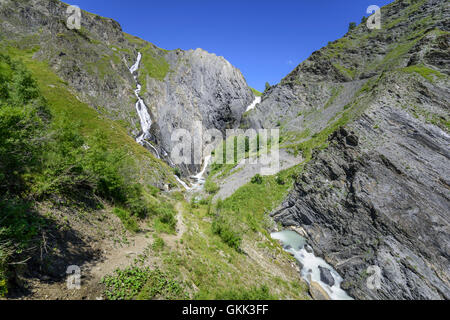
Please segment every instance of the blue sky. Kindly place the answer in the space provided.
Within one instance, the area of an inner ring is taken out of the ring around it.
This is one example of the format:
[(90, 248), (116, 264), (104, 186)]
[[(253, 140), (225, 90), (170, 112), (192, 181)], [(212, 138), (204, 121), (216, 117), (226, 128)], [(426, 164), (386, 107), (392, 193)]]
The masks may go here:
[(138, 36), (165, 49), (190, 49), (201, 48), (224, 57), (242, 71), (250, 86), (262, 91), (265, 83), (276, 84), (314, 51), (343, 36), (347, 31), (349, 22), (354, 21), (360, 23), (362, 16), (366, 15), (366, 10), (369, 5), (383, 6), (393, 1), (390, 0), (252, 0), (142, 0), (69, 0), (70, 4), (79, 6), (84, 10), (117, 20), (125, 32)]

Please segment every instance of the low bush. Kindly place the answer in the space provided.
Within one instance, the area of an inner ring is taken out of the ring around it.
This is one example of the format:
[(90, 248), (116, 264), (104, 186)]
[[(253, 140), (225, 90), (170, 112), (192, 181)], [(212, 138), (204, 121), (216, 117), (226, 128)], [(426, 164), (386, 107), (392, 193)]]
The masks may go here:
[(254, 184), (261, 184), (263, 183), (263, 179), (261, 175), (260, 174), (257, 174), (251, 179), (251, 183)]
[(155, 217), (154, 224), (156, 231), (161, 232), (170, 233), (174, 233), (176, 230), (177, 221), (176, 216), (176, 211), (172, 204), (168, 202), (161, 202), (152, 205), (150, 210), (152, 215)]
[(174, 279), (173, 278), (157, 269), (153, 270), (149, 268), (130, 267), (124, 270), (116, 270), (113, 275), (105, 277), (102, 281), (106, 286), (105, 295), (109, 300), (128, 300), (135, 299), (142, 300), (163, 299), (167, 300), (184, 299), (188, 298), (183, 283)]
[(135, 217), (134, 217), (127, 211), (123, 209), (117, 208), (113, 209), (114, 214), (118, 216), (122, 222), (125, 228), (130, 231), (135, 233), (139, 231), (139, 226), (137, 221)]
[(205, 191), (210, 194), (216, 194), (220, 189), (218, 185), (214, 182), (210, 180), (207, 180), (204, 187)]
[(251, 300), (255, 301), (272, 300), (276, 300), (277, 298), (276, 296), (271, 294), (268, 285), (261, 285), (263, 286), (248, 288), (234, 289), (220, 293), (216, 294), (215, 300)]
[(276, 183), (279, 185), (285, 185), (286, 182), (285, 181), (281, 175), (277, 175), (275, 179)]
[(232, 248), (239, 252), (242, 240), (242, 236), (238, 231), (234, 229), (231, 223), (220, 216), (216, 216), (212, 224), (212, 232), (220, 237), (222, 241)]

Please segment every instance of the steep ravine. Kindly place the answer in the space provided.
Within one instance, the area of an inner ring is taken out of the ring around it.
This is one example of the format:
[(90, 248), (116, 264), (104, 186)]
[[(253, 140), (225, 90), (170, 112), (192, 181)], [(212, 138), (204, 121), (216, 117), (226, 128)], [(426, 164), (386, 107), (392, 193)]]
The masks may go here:
[[(255, 128), (279, 126), (288, 149), (306, 155), (310, 160), (295, 183), (294, 189), (272, 216), (285, 227), (295, 227), (301, 230), (317, 256), (324, 258), (343, 278), (342, 288), (356, 299), (450, 299), (450, 198), (449, 185), (450, 159), (449, 108), (450, 94), (449, 69), (449, 27), (450, 8), (445, 1), (425, 0), (419, 1), (397, 0), (383, 8), (383, 26), (381, 30), (370, 31), (362, 24), (342, 38), (317, 51), (277, 85), (266, 91), (260, 104), (245, 116), (244, 124)], [(374, 276), (373, 267), (381, 270), (379, 287), (368, 286)]]

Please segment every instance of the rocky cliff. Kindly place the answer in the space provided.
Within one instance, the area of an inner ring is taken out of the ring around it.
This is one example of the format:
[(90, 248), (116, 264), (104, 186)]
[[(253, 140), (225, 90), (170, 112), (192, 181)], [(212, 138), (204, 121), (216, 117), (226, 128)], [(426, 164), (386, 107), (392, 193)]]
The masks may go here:
[[(260, 104), (244, 118), (244, 125), (256, 127), (281, 127), (286, 148), (305, 154), (309, 162), (295, 184), (294, 189), (281, 207), (271, 215), (285, 226), (296, 226), (304, 229), (310, 243), (318, 255), (324, 257), (344, 278), (343, 287), (356, 299), (450, 299), (449, 241), (450, 236), (450, 187), (449, 82), (449, 5), (444, 1), (414, 1), (400, 0), (382, 8), (382, 30), (371, 30), (362, 24), (339, 40), (316, 52), (306, 61), (301, 64), (279, 84), (266, 92)], [(380, 288), (370, 289), (367, 285), (371, 266), (377, 266), (382, 270)]]
[[(136, 137), (141, 134), (140, 120), (135, 108), (136, 98), (134, 94), (136, 83), (128, 69), (136, 62), (138, 52), (142, 52), (142, 62), (138, 71), (138, 78), (143, 87), (142, 96), (152, 118), (152, 124), (149, 142), (153, 144), (164, 159), (171, 164), (170, 155), (172, 148), (171, 135), (174, 130), (181, 128), (193, 133), (194, 121), (201, 121), (205, 129), (214, 128), (221, 130), (237, 126), (243, 113), (254, 97), (241, 73), (223, 58), (206, 52), (200, 49), (187, 51), (178, 50), (170, 51), (161, 49), (150, 43), (124, 33), (116, 21), (83, 11), (81, 15), (81, 29), (70, 30), (67, 26), (67, 5), (57, 0), (1, 0), (0, 5), (0, 40), (5, 44), (29, 50), (35, 50), (34, 58), (48, 62), (51, 67), (71, 88), (80, 100), (89, 104), (101, 114), (113, 120), (117, 120), (132, 136)], [(184, 173), (189, 174), (198, 171), (199, 165), (184, 168)]]

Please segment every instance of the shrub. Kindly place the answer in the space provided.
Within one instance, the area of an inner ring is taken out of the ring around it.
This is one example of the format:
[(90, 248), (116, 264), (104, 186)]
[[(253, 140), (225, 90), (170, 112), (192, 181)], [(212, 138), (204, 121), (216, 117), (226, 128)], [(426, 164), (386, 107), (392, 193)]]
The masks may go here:
[(129, 212), (125, 210), (118, 208), (114, 208), (113, 213), (118, 216), (122, 222), (125, 228), (130, 231), (135, 233), (139, 231), (139, 227), (137, 222), (135, 218), (131, 216)]
[(220, 187), (214, 182), (210, 180), (207, 180), (204, 187), (205, 191), (210, 194), (216, 194), (220, 189)]
[(354, 22), (350, 22), (349, 25), (348, 30), (349, 32), (355, 29), (356, 27), (356, 23)]
[(141, 268), (133, 266), (123, 270), (116, 270), (114, 274), (103, 278), (102, 281), (106, 286), (105, 295), (109, 300), (130, 300), (135, 298), (140, 300), (161, 299), (186, 299), (187, 295), (185, 292), (183, 283), (171, 278), (166, 274), (157, 269), (153, 270), (149, 268)]
[(263, 183), (263, 179), (261, 175), (260, 174), (257, 174), (251, 179), (251, 183), (254, 184), (261, 184)]
[(216, 217), (212, 224), (212, 229), (213, 233), (218, 235), (222, 240), (222, 241), (235, 250), (240, 251), (240, 247), (242, 239), (240, 233), (234, 230), (230, 223), (221, 217)]
[(151, 195), (155, 197), (160, 193), (160, 189), (154, 186), (150, 185), (148, 187), (149, 190)]
[(279, 185), (285, 185), (285, 181), (281, 175), (277, 175), (275, 180), (277, 181), (275, 182)]
[(210, 205), (211, 201), (211, 197), (207, 198), (202, 198), (199, 202), (200, 205)]
[(277, 300), (276, 296), (272, 295), (267, 285), (263, 285), (259, 287), (246, 288), (234, 289), (216, 294), (215, 300), (251, 300), (255, 301), (272, 300)]
[(179, 178), (181, 178), (181, 172), (179, 168), (177, 167), (176, 166), (173, 170), (175, 175)]
[(176, 212), (172, 204), (168, 203), (159, 203), (155, 204), (151, 207), (151, 211), (155, 217), (155, 229), (159, 232), (173, 233), (176, 229), (177, 221), (176, 216)]

